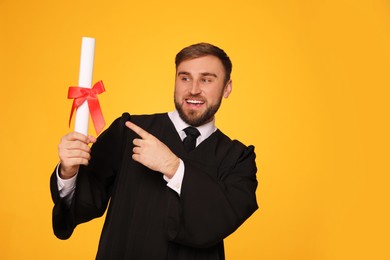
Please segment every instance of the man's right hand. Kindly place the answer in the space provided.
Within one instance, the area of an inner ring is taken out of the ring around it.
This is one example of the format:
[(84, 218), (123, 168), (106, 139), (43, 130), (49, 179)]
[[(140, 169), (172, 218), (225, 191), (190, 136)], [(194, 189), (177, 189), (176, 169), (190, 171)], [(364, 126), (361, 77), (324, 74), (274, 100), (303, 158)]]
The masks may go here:
[(96, 143), (96, 138), (92, 136), (86, 136), (77, 132), (72, 132), (62, 137), (60, 142), (58, 146), (58, 152), (60, 159), (60, 169), (59, 173), (61, 178), (68, 179), (74, 176), (78, 171), (80, 165), (88, 165), (90, 157), (90, 148), (89, 143)]

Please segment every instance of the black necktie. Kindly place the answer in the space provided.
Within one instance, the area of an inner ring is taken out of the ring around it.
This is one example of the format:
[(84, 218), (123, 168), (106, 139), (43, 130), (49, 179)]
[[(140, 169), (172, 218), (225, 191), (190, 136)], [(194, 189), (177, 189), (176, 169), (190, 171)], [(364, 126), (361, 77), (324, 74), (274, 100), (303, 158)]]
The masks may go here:
[(190, 151), (194, 149), (196, 145), (196, 140), (200, 133), (195, 127), (190, 127), (192, 126), (185, 128), (184, 131), (185, 132), (187, 136), (184, 138), (183, 143), (187, 151)]

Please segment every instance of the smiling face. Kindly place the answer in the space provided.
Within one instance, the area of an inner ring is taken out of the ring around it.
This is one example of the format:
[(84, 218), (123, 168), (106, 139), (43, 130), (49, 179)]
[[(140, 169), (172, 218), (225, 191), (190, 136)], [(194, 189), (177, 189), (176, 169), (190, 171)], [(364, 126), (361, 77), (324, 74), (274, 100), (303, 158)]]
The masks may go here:
[(177, 67), (176, 74), (174, 98), (176, 108), (178, 111), (181, 118), (187, 123), (193, 126), (199, 126), (211, 121), (218, 110), (222, 101), (222, 97), (227, 98), (232, 90), (232, 83), (230, 79), (225, 85), (225, 70), (220, 60), (214, 56), (208, 55), (197, 58), (182, 61)]

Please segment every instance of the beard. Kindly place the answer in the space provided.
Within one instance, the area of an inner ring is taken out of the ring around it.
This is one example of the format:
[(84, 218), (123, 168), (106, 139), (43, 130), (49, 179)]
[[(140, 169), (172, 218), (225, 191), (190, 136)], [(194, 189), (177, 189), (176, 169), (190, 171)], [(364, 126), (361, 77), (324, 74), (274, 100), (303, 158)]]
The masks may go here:
[(221, 104), (222, 100), (222, 95), (216, 104), (207, 107), (205, 111), (198, 115), (198, 111), (193, 110), (189, 110), (187, 114), (185, 112), (182, 108), (181, 104), (175, 99), (177, 98), (174, 99), (175, 107), (177, 110), (182, 120), (188, 124), (192, 126), (197, 127), (202, 125), (210, 121), (218, 110)]

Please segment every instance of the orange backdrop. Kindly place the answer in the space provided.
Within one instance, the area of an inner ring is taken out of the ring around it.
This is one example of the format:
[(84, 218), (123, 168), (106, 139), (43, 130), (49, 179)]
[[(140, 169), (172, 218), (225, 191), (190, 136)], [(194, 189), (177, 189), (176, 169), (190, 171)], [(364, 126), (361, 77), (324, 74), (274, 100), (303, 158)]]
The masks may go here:
[(343, 0), (315, 1), (297, 0), (274, 1), (258, 0), (226, 1), (219, 0), (179, 1), (94, 1), (68, 0), (48, 1), (0, 0), (0, 122), (1, 166), (0, 193), (0, 259), (94, 259), (103, 219), (94, 220), (79, 227), (68, 241), (56, 240), (51, 229), (51, 215), (52, 203), (49, 190), (49, 177), (58, 160), (57, 145), (61, 136), (70, 130), (67, 125), (71, 104), (66, 98), (68, 86), (77, 84), (81, 36), (96, 37), (94, 80), (104, 80), (107, 91), (99, 97), (108, 123), (124, 112), (137, 113), (165, 112), (173, 109), (174, 56), (183, 46), (202, 41), (211, 42), (225, 49), (233, 60), (233, 93), (225, 100), (217, 117), (217, 126), (232, 137), (256, 146), (259, 184), (258, 199), (261, 208), (236, 232), (226, 240), (227, 259), (307, 260), (364, 259), (390, 259), (388, 248), (389, 220), (389, 129), (390, 5), (388, 0)]

